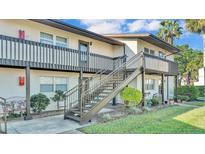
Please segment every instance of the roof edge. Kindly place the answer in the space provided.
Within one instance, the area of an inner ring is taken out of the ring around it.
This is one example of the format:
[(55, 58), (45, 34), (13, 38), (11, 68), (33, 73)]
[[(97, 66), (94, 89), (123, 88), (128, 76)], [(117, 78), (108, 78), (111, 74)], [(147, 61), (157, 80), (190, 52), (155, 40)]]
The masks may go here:
[(139, 38), (140, 40), (140, 37), (151, 37), (156, 40), (161, 42), (167, 46), (171, 48), (172, 48), (177, 51), (176, 53), (181, 51), (179, 50), (181, 49), (179, 49), (173, 45), (170, 44), (161, 39), (154, 35), (150, 33), (144, 33), (134, 34), (130, 33), (126, 33), (124, 34), (105, 34), (104, 36), (115, 38)]
[(67, 31), (81, 35), (98, 40), (109, 44), (116, 45), (123, 45), (125, 44), (121, 42), (106, 36), (89, 31), (72, 25), (56, 19), (28, 19), (28, 20), (43, 24), (49, 26), (60, 29), (66, 31)]

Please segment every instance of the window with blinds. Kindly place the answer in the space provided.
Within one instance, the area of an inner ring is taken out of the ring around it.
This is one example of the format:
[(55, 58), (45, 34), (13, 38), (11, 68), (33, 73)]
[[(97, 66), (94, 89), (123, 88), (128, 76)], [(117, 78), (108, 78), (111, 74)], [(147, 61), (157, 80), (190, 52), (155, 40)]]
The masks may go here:
[(151, 49), (145, 48), (144, 47), (144, 52), (152, 55), (155, 55), (155, 51)]
[(40, 77), (40, 92), (53, 92), (54, 90), (54, 78), (52, 77)]
[(68, 78), (62, 77), (47, 77), (43, 76), (45, 77), (40, 77), (40, 92), (55, 92), (56, 90), (67, 91), (68, 83)]
[(155, 80), (153, 79), (146, 79), (145, 82), (145, 90), (154, 90)]
[(53, 43), (53, 35), (51, 34), (46, 33), (42, 32), (40, 32), (40, 41), (41, 43), (50, 44), (52, 45)]
[(58, 36), (56, 36), (56, 46), (64, 47), (68, 47), (68, 42), (67, 38), (62, 37)]

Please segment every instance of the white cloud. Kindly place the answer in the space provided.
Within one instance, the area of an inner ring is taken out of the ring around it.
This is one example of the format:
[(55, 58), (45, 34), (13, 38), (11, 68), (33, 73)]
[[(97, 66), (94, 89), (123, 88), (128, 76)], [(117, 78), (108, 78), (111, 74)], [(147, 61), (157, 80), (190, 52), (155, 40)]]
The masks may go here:
[(194, 33), (192, 33), (186, 29), (185, 21), (183, 20), (179, 20), (179, 24), (181, 28), (182, 26), (182, 33), (181, 38), (185, 38), (189, 37)]
[(128, 24), (128, 26), (129, 32), (133, 32), (140, 31), (142, 28), (143, 30), (143, 28), (145, 25), (145, 20), (136, 20), (133, 22)]
[(128, 24), (128, 28), (129, 32), (137, 32), (142, 30), (147, 31), (154, 31), (159, 29), (160, 25), (160, 21), (158, 20), (136, 20), (133, 22)]
[(103, 34), (114, 33), (122, 33), (123, 29), (122, 31), (122, 25), (126, 23), (126, 20), (111, 20), (113, 19), (105, 20), (107, 19), (103, 20), (104, 19), (100, 20), (94, 20), (84, 19), (80, 21), (82, 25), (83, 24), (85, 25), (89, 28), (86, 29), (88, 30), (99, 33)]
[(160, 25), (160, 21), (158, 20), (135, 20), (130, 23), (127, 23), (127, 20), (113, 19), (93, 19), (95, 20), (89, 19), (82, 19), (81, 21), (80, 19), (81, 24), (86, 25), (88, 30), (98, 33), (103, 34), (117, 33), (130, 32), (137, 32), (142, 30), (145, 31), (155, 31), (159, 29)]
[(154, 31), (159, 29), (160, 27), (160, 21), (158, 20), (153, 20), (147, 24), (146, 25), (146, 29), (149, 31)]

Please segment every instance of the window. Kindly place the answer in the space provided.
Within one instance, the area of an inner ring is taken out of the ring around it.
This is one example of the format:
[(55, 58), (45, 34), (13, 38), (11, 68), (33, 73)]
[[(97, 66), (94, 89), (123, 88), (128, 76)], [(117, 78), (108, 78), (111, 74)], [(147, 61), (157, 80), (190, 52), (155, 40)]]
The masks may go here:
[(67, 79), (62, 77), (56, 77), (55, 80), (55, 90), (67, 91)]
[(161, 58), (165, 58), (165, 54), (163, 52), (159, 51), (159, 57)]
[(153, 55), (155, 55), (155, 51), (154, 50), (150, 50), (150, 54)]
[(61, 77), (40, 77), (40, 92), (55, 92), (56, 90), (67, 91), (67, 78)]
[(40, 42), (42, 43), (49, 44), (53, 44), (53, 35), (51, 34), (46, 33), (42, 32), (40, 32)]
[(40, 77), (40, 92), (53, 92), (54, 91), (53, 78), (54, 77)]
[(145, 90), (154, 90), (154, 88), (155, 80), (153, 79), (146, 79), (145, 82)]
[(155, 55), (155, 51), (147, 48), (144, 48), (144, 52), (152, 55)]
[(149, 54), (149, 49), (148, 48), (144, 48), (144, 52)]
[(67, 39), (62, 37), (56, 36), (56, 46), (64, 47), (68, 47), (68, 44)]

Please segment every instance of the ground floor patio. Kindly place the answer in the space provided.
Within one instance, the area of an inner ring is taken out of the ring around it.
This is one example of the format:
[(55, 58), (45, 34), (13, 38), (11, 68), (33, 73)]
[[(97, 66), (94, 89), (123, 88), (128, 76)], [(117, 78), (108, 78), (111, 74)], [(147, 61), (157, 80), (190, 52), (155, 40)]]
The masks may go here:
[[(189, 102), (187, 103), (177, 103), (170, 105), (166, 105), (155, 110), (146, 111), (142, 113), (134, 115), (128, 115), (127, 117), (123, 117), (117, 120), (113, 120), (106, 122), (100, 122), (96, 120), (98, 118), (94, 118), (91, 122), (81, 125), (79, 123), (72, 120), (64, 120), (62, 115), (52, 116), (30, 120), (24, 121), (16, 121), (8, 122), (8, 134), (80, 134), (84, 133), (93, 134), (128, 134), (187, 134), (205, 134), (204, 116), (205, 118), (205, 102)], [(101, 111), (99, 114), (109, 114), (115, 112), (120, 106), (117, 107), (109, 106)]]
[[(64, 133), (69, 134), (74, 134), (83, 133), (79, 131), (78, 130), (79, 128), (88, 126), (95, 123), (95, 118), (93, 118), (92, 122), (87, 123), (82, 125), (75, 121), (66, 119), (65, 121), (64, 119), (64, 115), (57, 115), (55, 116), (50, 116), (41, 118), (37, 118), (32, 120), (11, 121), (9, 121), (7, 125), (8, 127), (7, 133), (10, 134), (60, 134)], [(98, 113), (100, 114), (110, 112), (112, 112), (114, 109), (109, 108), (105, 108)]]

